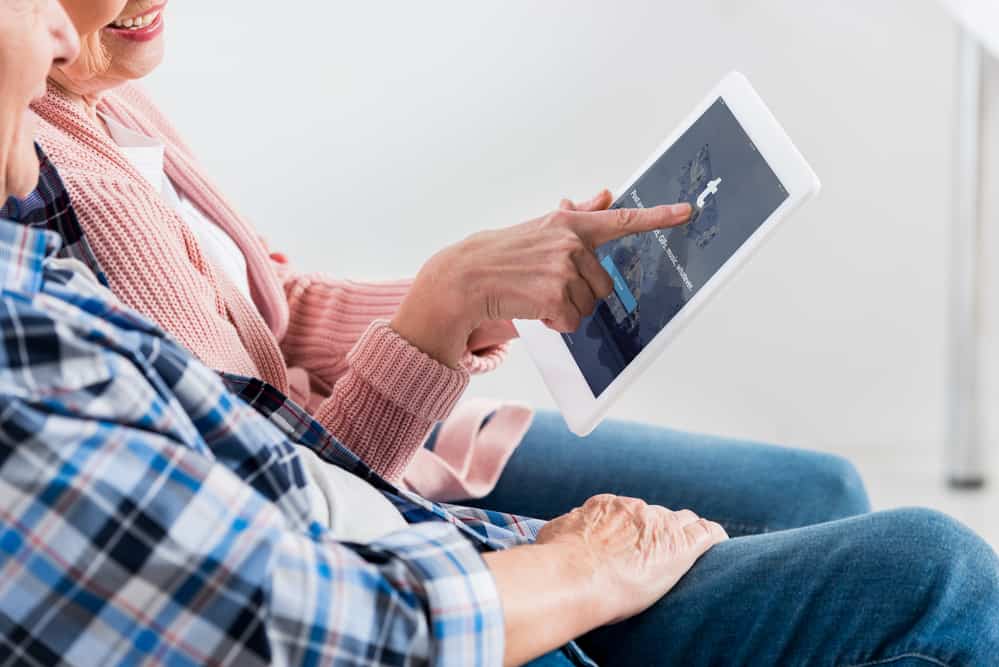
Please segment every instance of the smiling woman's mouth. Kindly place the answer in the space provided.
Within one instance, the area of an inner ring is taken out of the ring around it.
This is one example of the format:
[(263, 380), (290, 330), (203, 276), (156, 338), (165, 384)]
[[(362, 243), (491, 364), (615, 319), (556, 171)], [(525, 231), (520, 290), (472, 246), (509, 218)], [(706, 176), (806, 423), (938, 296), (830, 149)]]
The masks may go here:
[(104, 29), (120, 37), (135, 41), (148, 41), (154, 39), (163, 31), (163, 11), (166, 4), (165, 2), (158, 6), (148, 10), (144, 14), (116, 19)]
[(121, 19), (121, 17), (107, 26), (113, 28), (131, 30), (140, 30), (151, 25), (157, 20), (160, 15), (160, 10), (156, 9), (146, 14), (134, 17)]

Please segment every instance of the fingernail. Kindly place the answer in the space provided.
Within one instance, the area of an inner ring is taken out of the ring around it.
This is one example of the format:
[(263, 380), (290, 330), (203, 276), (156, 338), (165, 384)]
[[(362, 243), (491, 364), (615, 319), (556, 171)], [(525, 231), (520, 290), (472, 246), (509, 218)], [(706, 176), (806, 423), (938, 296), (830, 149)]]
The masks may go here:
[(692, 212), (692, 206), (688, 203), (682, 203), (678, 204), (671, 205), (671, 211), (673, 215), (678, 216), (689, 217)]

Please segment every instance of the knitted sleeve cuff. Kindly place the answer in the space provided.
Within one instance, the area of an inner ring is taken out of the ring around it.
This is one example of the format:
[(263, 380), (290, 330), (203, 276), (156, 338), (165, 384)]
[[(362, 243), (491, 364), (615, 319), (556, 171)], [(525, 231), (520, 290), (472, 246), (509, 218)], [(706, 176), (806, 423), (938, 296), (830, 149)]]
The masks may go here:
[(347, 356), (349, 365), (356, 374), (388, 400), (413, 415), (431, 422), (439, 421), (447, 416), (469, 383), (469, 372), (464, 369), (453, 369), (435, 360), (414, 346), (393, 330), (387, 321), (377, 320), (371, 324)]
[(398, 334), (384, 321), (373, 322), (348, 355), (350, 370), (336, 384), (331, 395), (316, 411), (315, 418), (374, 470), (389, 480), (399, 480), (432, 425), (449, 414), (469, 382), (468, 371), (452, 369), (436, 361), (412, 345)]

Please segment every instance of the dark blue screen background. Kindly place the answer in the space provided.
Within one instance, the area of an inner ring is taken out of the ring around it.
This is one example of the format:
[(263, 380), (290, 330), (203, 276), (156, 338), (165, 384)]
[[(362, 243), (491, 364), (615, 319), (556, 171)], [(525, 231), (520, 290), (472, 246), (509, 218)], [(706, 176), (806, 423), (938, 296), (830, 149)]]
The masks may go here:
[(598, 249), (598, 257), (608, 266), (620, 289), (627, 285), (628, 293), (614, 294), (599, 303), (594, 315), (584, 320), (579, 330), (563, 337), (595, 396), (599, 396), (639, 353), (649, 343), (788, 196), (786, 191), (721, 97), (645, 173), (612, 207), (645, 207), (689, 201), (693, 206), (714, 181), (717, 191), (704, 195), (704, 208), (696, 209), (690, 224), (664, 232), (640, 234), (614, 241)]

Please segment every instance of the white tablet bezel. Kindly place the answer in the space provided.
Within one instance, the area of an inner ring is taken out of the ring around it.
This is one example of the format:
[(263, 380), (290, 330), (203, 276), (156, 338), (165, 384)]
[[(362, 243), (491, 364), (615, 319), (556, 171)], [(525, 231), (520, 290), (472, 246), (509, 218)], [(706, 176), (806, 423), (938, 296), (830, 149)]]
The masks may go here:
[(661, 355), (666, 346), (761, 245), (779, 223), (820, 190), (819, 179), (747, 79), (739, 72), (732, 72), (721, 81), (616, 193), (624, 193), (721, 97), (786, 189), (789, 196), (699, 290), (679, 312), (599, 396), (595, 397), (561, 335), (538, 322), (517, 320), (515, 324), (530, 354), (571, 430), (578, 435), (587, 435), (598, 425), (611, 406), (634, 380)]

